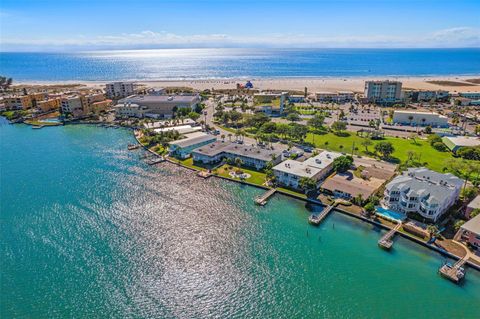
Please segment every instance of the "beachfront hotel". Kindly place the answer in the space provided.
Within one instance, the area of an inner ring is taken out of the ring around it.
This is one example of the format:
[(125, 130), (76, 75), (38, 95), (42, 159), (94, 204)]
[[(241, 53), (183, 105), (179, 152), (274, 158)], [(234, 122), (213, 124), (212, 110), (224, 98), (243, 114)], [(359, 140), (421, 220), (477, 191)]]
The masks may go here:
[(238, 158), (242, 161), (243, 165), (252, 167), (258, 170), (264, 169), (269, 161), (274, 165), (278, 164), (282, 159), (282, 150), (269, 147), (261, 147), (253, 145), (240, 144), (231, 142), (216, 141), (216, 142), (201, 147), (196, 149), (192, 152), (193, 161), (205, 164), (215, 164), (220, 162), (225, 159), (229, 159), (234, 161)]
[(423, 126), (427, 126), (443, 128), (449, 127), (448, 121), (448, 117), (432, 112), (421, 112), (411, 111), (395, 110), (393, 116), (393, 123), (397, 124), (406, 125)]
[(405, 214), (411, 213), (418, 214), (423, 217), (434, 222), (448, 210), (457, 200), (464, 182), (465, 181), (449, 173), (445, 174), (438, 173), (425, 168), (410, 168), (401, 175), (396, 177), (386, 185), (382, 202), (382, 206), (397, 212)]
[(276, 178), (277, 183), (284, 186), (296, 189), (301, 189), (299, 184), (301, 177), (310, 178), (316, 181), (318, 186), (319, 182), (332, 172), (334, 159), (341, 156), (341, 154), (335, 152), (323, 151), (323, 152), (302, 162), (295, 160), (289, 159), (277, 165), (273, 168), (273, 172)]
[(364, 97), (370, 102), (384, 104), (394, 103), (400, 101), (401, 101), (402, 89), (402, 82), (396, 81), (391, 81), (388, 80), (384, 81), (365, 81)]

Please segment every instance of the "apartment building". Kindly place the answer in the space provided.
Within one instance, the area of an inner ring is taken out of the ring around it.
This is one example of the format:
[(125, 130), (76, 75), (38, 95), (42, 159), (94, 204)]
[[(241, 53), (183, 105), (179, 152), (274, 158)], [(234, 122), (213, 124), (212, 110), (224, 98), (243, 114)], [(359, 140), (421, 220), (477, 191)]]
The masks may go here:
[(324, 151), (323, 152), (302, 162), (289, 159), (277, 165), (273, 168), (273, 172), (276, 178), (277, 183), (284, 186), (296, 189), (300, 189), (301, 188), (299, 183), (301, 178), (310, 178), (316, 181), (318, 186), (321, 180), (323, 180), (326, 176), (332, 172), (334, 159), (342, 155), (340, 153)]
[(54, 110), (58, 110), (61, 106), (61, 103), (62, 99), (58, 97), (54, 97), (56, 98), (50, 98), (46, 100), (36, 102), (36, 104), (37, 108), (41, 110), (42, 112), (46, 112)]
[(253, 167), (258, 170), (264, 169), (269, 161), (274, 165), (278, 164), (282, 159), (282, 151), (279, 149), (275, 149), (267, 147), (260, 147), (252, 145), (247, 145), (230, 142), (217, 141), (210, 144), (193, 150), (192, 155), (194, 161), (206, 164), (213, 164), (218, 163), (225, 159), (234, 160), (238, 158), (242, 161), (243, 165)]
[(111, 99), (115, 99), (124, 98), (129, 96), (135, 94), (137, 89), (137, 85), (135, 83), (131, 82), (113, 82), (111, 83), (107, 83), (105, 89), (107, 97)]
[(69, 96), (64, 96), (61, 100), (61, 107), (62, 113), (67, 114), (71, 114), (75, 116), (79, 116), (84, 114), (82, 100), (80, 96), (76, 95), (71, 95)]
[(119, 113), (125, 115), (129, 113), (136, 114), (132, 116), (141, 117), (146, 116), (160, 118), (172, 118), (175, 111), (182, 108), (194, 109), (200, 101), (200, 95), (175, 95), (171, 96), (167, 95), (133, 95), (119, 101), (115, 108)]
[(394, 178), (391, 182), (386, 185), (382, 202), (382, 206), (397, 212), (405, 214), (417, 214), (428, 220), (435, 222), (441, 216), (455, 203), (459, 196), (464, 180), (461, 179), (449, 173), (445, 174), (438, 173), (424, 168), (409, 168), (406, 172)]
[(402, 82), (396, 81), (391, 81), (387, 80), (385, 81), (366, 81), (365, 84), (364, 97), (370, 102), (382, 104), (388, 104), (397, 102), (401, 101), (402, 87)]

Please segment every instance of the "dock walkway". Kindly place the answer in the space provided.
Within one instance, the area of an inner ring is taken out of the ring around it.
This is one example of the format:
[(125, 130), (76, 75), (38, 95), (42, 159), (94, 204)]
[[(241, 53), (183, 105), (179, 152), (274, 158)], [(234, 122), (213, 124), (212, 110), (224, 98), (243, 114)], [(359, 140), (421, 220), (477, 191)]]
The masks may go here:
[(456, 283), (458, 283), (463, 279), (465, 275), (465, 271), (463, 267), (463, 266), (467, 261), (469, 259), (469, 255), (467, 254), (466, 256), (456, 262), (453, 266), (449, 264), (445, 264), (439, 269), (439, 273), (444, 277)]
[(402, 225), (402, 223), (398, 223), (394, 228), (390, 230), (378, 241), (378, 245), (383, 248), (388, 249), (389, 249), (392, 247), (393, 243), (393, 237), (398, 230), (399, 230)]
[(270, 197), (276, 192), (276, 189), (274, 188), (272, 189), (270, 189), (262, 195), (255, 198), (255, 202), (257, 205), (264, 206), (267, 202)]
[(146, 163), (149, 165), (154, 165), (165, 161), (165, 158), (161, 157), (154, 157), (152, 158), (148, 158), (146, 159)]
[(335, 206), (335, 204), (332, 205), (328, 206), (327, 207), (327, 208), (322, 211), (319, 215), (311, 214), (308, 220), (309, 220), (309, 223), (313, 225), (319, 225), (328, 214), (332, 211)]

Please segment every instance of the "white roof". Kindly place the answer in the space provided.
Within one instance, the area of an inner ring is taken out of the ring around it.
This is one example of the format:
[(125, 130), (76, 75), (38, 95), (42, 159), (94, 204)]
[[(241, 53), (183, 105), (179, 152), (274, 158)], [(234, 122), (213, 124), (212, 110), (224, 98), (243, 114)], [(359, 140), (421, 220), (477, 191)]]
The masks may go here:
[(318, 155), (310, 158), (302, 162), (290, 159), (283, 162), (275, 166), (273, 169), (279, 171), (298, 176), (310, 178), (313, 177), (326, 168), (332, 163), (335, 158), (336, 158), (342, 155), (339, 153), (324, 151)]
[(476, 195), (478, 196), (470, 202), (467, 206), (468, 207), (474, 209), (480, 208), (480, 195)]
[(410, 114), (414, 114), (429, 115), (440, 115), (437, 113), (433, 112), (429, 112), (413, 111), (399, 110), (395, 110), (394, 113)]
[(461, 136), (454, 136), (450, 137), (446, 136), (443, 138), (450, 140), (454, 145), (459, 146), (466, 146), (464, 147), (473, 146), (479, 146), (480, 144), (480, 138), (475, 137)]
[(153, 130), (158, 133), (161, 132), (173, 131), (173, 130), (177, 131), (181, 134), (185, 134), (193, 132), (199, 131), (203, 128), (199, 127), (201, 126), (193, 127), (190, 125), (183, 125), (179, 126), (170, 127), (162, 128), (158, 128)]
[(463, 225), (460, 227), (463, 229), (476, 234), (480, 234), (480, 215), (478, 215), (468, 221)]

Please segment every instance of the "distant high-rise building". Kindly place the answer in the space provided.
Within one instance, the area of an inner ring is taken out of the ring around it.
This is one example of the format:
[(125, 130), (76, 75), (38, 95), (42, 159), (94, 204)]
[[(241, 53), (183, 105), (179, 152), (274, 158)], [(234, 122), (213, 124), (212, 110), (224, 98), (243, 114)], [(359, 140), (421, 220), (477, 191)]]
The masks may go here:
[(397, 81), (391, 81), (387, 80), (385, 81), (366, 81), (364, 94), (366, 99), (371, 102), (384, 104), (389, 103), (393, 103), (401, 100), (401, 95), (402, 83)]
[(111, 83), (107, 83), (106, 86), (106, 94), (108, 98), (115, 99), (123, 98), (127, 97), (136, 93), (136, 84), (132, 82), (113, 82)]

